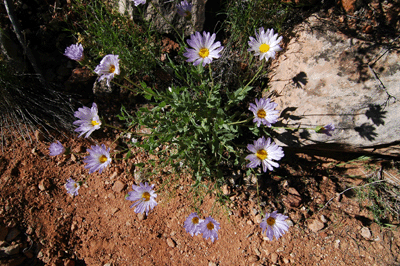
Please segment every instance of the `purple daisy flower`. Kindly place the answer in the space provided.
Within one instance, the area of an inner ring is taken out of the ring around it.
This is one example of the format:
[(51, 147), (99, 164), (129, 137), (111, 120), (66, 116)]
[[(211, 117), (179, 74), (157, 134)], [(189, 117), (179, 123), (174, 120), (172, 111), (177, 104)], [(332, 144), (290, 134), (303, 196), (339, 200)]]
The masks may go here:
[(200, 227), (201, 223), (205, 220), (200, 219), (196, 212), (194, 212), (190, 214), (184, 223), (184, 227), (188, 233), (192, 236), (197, 235), (200, 233)]
[(107, 80), (107, 86), (110, 86), (110, 80), (114, 78), (114, 75), (119, 75), (120, 73), (119, 62), (118, 55), (107, 54), (101, 61), (99, 65), (95, 68), (94, 72), (100, 75), (99, 81), (103, 80), (105, 77)]
[(179, 15), (188, 19), (190, 19), (192, 14), (191, 12), (192, 10), (193, 5), (189, 3), (185, 0), (186, 1), (183, 1), (179, 4), (177, 6), (177, 11), (178, 15)]
[(215, 220), (211, 217), (208, 217), (199, 225), (200, 229), (200, 233), (204, 234), (203, 235), (203, 238), (207, 239), (210, 238), (213, 243), (216, 238), (218, 241), (218, 231), (220, 228), (220, 224)]
[(272, 160), (280, 160), (284, 155), (282, 148), (273, 142), (271, 144), (271, 140), (269, 137), (266, 141), (263, 136), (256, 141), (255, 140), (253, 145), (248, 143), (247, 148), (252, 154), (248, 155), (245, 159), (250, 160), (250, 163), (246, 167), (254, 168), (262, 164), (263, 170), (265, 172), (268, 170), (272, 171), (274, 166), (276, 169), (280, 165)]
[(329, 124), (321, 127), (317, 127), (315, 131), (318, 133), (322, 133), (327, 135), (328, 136), (332, 136), (332, 134), (331, 134), (335, 129), (335, 127), (333, 123), (331, 123)]
[(276, 123), (278, 120), (279, 114), (278, 116), (279, 111), (278, 110), (274, 110), (277, 106), (278, 104), (273, 102), (268, 98), (266, 99), (262, 98), (260, 99), (255, 99), (255, 104), (251, 103), (250, 104), (249, 110), (252, 111), (255, 117), (253, 120), (254, 123), (257, 123), (257, 127), (259, 127), (261, 123), (266, 126), (271, 127), (271, 124)]
[(57, 140), (56, 142), (50, 144), (49, 150), (50, 152), (50, 154), (48, 155), (52, 156), (56, 156), (64, 153), (65, 151), (65, 149), (61, 143)]
[(137, 6), (141, 4), (145, 4), (146, 2), (146, 0), (130, 0), (133, 1), (135, 6)]
[(109, 155), (110, 148), (107, 149), (105, 145), (101, 143), (101, 146), (97, 145), (95, 146), (91, 146), (91, 149), (88, 149), (89, 153), (89, 155), (88, 156), (84, 158), (83, 162), (87, 163), (88, 164), (84, 167), (89, 170), (89, 174), (90, 174), (98, 170), (100, 174), (101, 173), (103, 169), (107, 167), (111, 162), (110, 153)]
[(73, 44), (71, 45), (65, 49), (64, 55), (68, 57), (69, 59), (77, 61), (81, 61), (83, 58), (83, 48), (82, 44)]
[(80, 183), (79, 182), (75, 182), (72, 178), (70, 178), (66, 181), (68, 182), (64, 185), (67, 190), (67, 193), (71, 194), (72, 196), (76, 196), (78, 195), (78, 191), (80, 187)]
[(101, 125), (101, 122), (99, 118), (98, 113), (97, 104), (93, 103), (91, 108), (86, 107), (80, 108), (74, 113), (75, 118), (76, 117), (80, 119), (72, 123), (79, 126), (75, 131), (77, 132), (81, 132), (79, 136), (79, 137), (86, 133), (85, 139), (86, 138), (88, 138), (93, 131), (99, 129)]
[(278, 213), (275, 211), (271, 213), (267, 213), (260, 224), (261, 229), (263, 234), (266, 229), (266, 235), (270, 240), (271, 242), (273, 239), (273, 235), (277, 239), (282, 236), (288, 231), (289, 227), (289, 225), (284, 221), (289, 217)]
[(281, 35), (278, 39), (278, 34), (274, 35), (274, 31), (273, 29), (269, 29), (265, 32), (263, 27), (259, 28), (259, 33), (255, 32), (257, 38), (249, 37), (250, 41), (248, 43), (250, 47), (247, 51), (253, 51), (257, 57), (259, 54), (261, 60), (265, 58), (267, 62), (270, 58), (275, 58), (276, 51), (277, 52), (282, 50), (279, 44), (282, 40), (282, 36)]
[(130, 191), (126, 197), (126, 199), (132, 201), (136, 201), (135, 203), (130, 206), (130, 208), (136, 207), (134, 211), (136, 212), (134, 213), (143, 213), (145, 212), (148, 216), (148, 212), (154, 208), (157, 204), (158, 203), (154, 200), (157, 196), (153, 189), (154, 188), (154, 184), (150, 186), (149, 186), (147, 182), (145, 184), (141, 183), (137, 187), (136, 185), (132, 185), (132, 187), (134, 191)]
[(220, 56), (218, 53), (222, 51), (223, 47), (219, 41), (214, 43), (216, 37), (215, 33), (210, 36), (211, 33), (203, 32), (203, 37), (199, 32), (195, 32), (197, 33), (191, 35), (190, 39), (187, 40), (187, 42), (193, 49), (186, 48), (187, 51), (182, 55), (188, 58), (187, 62), (194, 62), (193, 65), (197, 66), (202, 62), (203, 66), (212, 62), (213, 58), (219, 58)]

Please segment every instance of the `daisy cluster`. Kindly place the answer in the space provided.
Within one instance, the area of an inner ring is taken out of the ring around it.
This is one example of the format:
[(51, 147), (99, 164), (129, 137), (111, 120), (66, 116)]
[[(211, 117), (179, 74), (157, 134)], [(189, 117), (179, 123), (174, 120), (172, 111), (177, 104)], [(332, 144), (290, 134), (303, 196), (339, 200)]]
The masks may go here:
[(201, 219), (200, 218), (196, 212), (192, 212), (187, 218), (184, 223), (184, 227), (187, 233), (188, 233), (192, 236), (200, 234), (202, 234), (204, 239), (211, 239), (212, 243), (214, 240), (218, 239), (218, 231), (220, 228), (220, 224), (214, 219), (210, 216), (204, 219), (205, 220)]
[[(217, 37), (216, 33), (204, 32), (195, 32), (186, 40), (187, 46), (183, 54), (187, 63), (191, 63), (200, 70), (220, 58), (225, 48), (220, 41), (216, 41)], [(250, 161), (246, 164), (247, 168), (261, 168), (264, 173), (279, 167), (279, 162), (285, 155), (282, 147), (278, 145), (269, 137), (261, 136), (246, 146), (249, 153), (244, 159)], [(247, 51), (264, 63), (275, 58), (277, 52), (281, 51), (282, 36), (278, 36), (273, 29), (265, 29), (261, 26), (255, 33), (255, 37), (249, 37)], [(256, 98), (253, 103), (249, 103), (247, 124), (253, 122), (250, 126), (262, 133), (264, 129), (273, 129), (273, 124), (277, 123), (280, 117), (277, 103), (269, 98)], [(133, 191), (128, 192), (125, 199), (134, 203), (129, 207), (134, 209), (134, 213), (148, 215), (157, 205), (157, 195), (154, 189), (154, 184), (150, 185), (146, 182), (138, 185), (132, 185)], [(72, 123), (77, 127), (74, 131), (88, 139), (93, 132), (106, 125), (99, 117), (97, 103), (92, 103), (91, 107), (83, 106), (74, 113), (76, 120)], [(202, 220), (197, 213), (193, 211), (184, 222), (184, 228), (191, 236), (202, 235), (204, 239), (209, 239), (213, 242), (218, 239), (218, 232), (220, 228), (220, 223), (210, 216)], [(104, 144), (96, 144), (87, 149), (88, 155), (83, 158), (84, 168), (88, 170), (88, 174), (94, 174), (97, 170), (100, 175), (111, 164), (112, 158), (109, 147)], [(271, 240), (281, 238), (290, 228), (285, 221), (288, 217), (275, 211), (265, 215), (260, 224), (262, 231)], [(98, 77), (98, 81), (105, 80), (106, 86), (112, 86), (113, 79), (121, 74), (120, 63), (119, 55), (106, 54), (93, 71)], [(64, 55), (70, 59), (82, 64), (85, 58), (83, 45), (79, 43), (71, 45), (65, 49)], [(49, 156), (67, 155), (72, 152), (70, 148), (65, 148), (61, 142), (57, 140), (49, 145)], [(193, 5), (185, 0), (176, 5), (176, 11), (178, 15), (190, 20), (193, 12)], [(76, 196), (84, 181), (76, 181), (70, 177), (64, 186), (68, 194)], [(331, 123), (327, 125), (314, 128), (315, 132), (331, 136), (336, 127)], [(133, 5), (137, 6), (146, 4), (146, 0), (131, 0)], [(129, 138), (133, 145), (138, 145), (138, 138)], [(161, 112), (166, 112), (167, 104), (163, 104)], [(167, 92), (173, 93), (171, 86)], [(148, 93), (152, 90), (143, 90)], [(211, 66), (208, 66), (211, 74)]]

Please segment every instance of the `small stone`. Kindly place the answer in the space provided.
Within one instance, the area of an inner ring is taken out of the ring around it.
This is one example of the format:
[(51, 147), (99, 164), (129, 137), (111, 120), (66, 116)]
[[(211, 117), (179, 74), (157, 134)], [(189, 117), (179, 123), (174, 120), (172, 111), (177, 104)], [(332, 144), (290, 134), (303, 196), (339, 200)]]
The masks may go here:
[(10, 242), (14, 240), (20, 233), (20, 231), (18, 229), (14, 228), (12, 228), (7, 235), (7, 236), (5, 240), (8, 242)]
[(328, 222), (324, 215), (320, 215), (320, 219), (323, 223), (327, 223)]
[(64, 261), (64, 266), (75, 266), (75, 261), (71, 259), (68, 259)]
[(118, 173), (119, 175), (118, 171), (114, 171), (113, 174), (110, 175), (110, 178), (111, 180), (115, 178), (116, 176), (117, 178)]
[(32, 251), (28, 250), (26, 251), (24, 250), (23, 252), (26, 257), (30, 259), (34, 257), (34, 255)]
[(260, 214), (257, 214), (254, 218), (254, 223), (258, 224), (261, 223), (262, 219)]
[(144, 220), (145, 218), (145, 214), (141, 213), (140, 212), (137, 216), (140, 221)]
[(260, 257), (261, 255), (261, 253), (258, 248), (254, 248), (254, 251), (256, 255)]
[(170, 238), (168, 238), (167, 241), (168, 246), (172, 248), (174, 248), (176, 245), (174, 241)]
[(318, 220), (314, 219), (316, 220), (314, 220), (309, 223), (308, 224), (308, 228), (315, 233), (323, 229), (324, 228), (324, 224)]
[(230, 194), (230, 190), (228, 186), (228, 184), (227, 186), (226, 184), (222, 186), (222, 191), (224, 195), (226, 195)]
[(337, 238), (334, 242), (334, 246), (337, 250), (339, 247), (339, 245), (341, 241), (338, 239)]
[(289, 259), (285, 258), (282, 259), (285, 264), (288, 264), (289, 263)]
[(208, 266), (217, 266), (217, 264), (213, 262), (210, 261), (208, 264)]
[(15, 245), (11, 245), (7, 247), (1, 248), (0, 251), (4, 252), (5, 254), (10, 256), (13, 255), (18, 254), (19, 252), (20, 247), (19, 244), (13, 244)]
[(293, 221), (289, 219), (288, 219), (286, 220), (285, 220), (288, 226), (290, 227), (294, 225)]
[(8, 233), (8, 228), (4, 226), (1, 226), (0, 224), (0, 241), (4, 241)]
[(247, 223), (249, 225), (253, 225), (253, 222), (251, 220), (247, 220), (246, 224)]
[(114, 183), (114, 184), (112, 188), (113, 190), (114, 191), (118, 193), (121, 193), (126, 187), (126, 186), (122, 181), (118, 180)]
[(365, 238), (366, 240), (370, 240), (372, 235), (371, 234), (371, 233), (368, 227), (362, 227), (361, 232), (361, 236)]
[(277, 263), (278, 259), (278, 254), (276, 253), (272, 253), (270, 259), (271, 257), (271, 261), (273, 264)]
[(287, 189), (289, 193), (289, 194), (285, 196), (282, 200), (282, 201), (286, 207), (290, 208), (291, 207), (299, 207), (302, 201), (302, 200), (301, 196), (297, 190), (291, 187), (290, 187), (288, 188)]
[(76, 162), (77, 160), (76, 156), (73, 154), (72, 153), (70, 158), (72, 162)]
[(250, 255), (248, 258), (248, 260), (251, 264), (251, 262), (255, 262), (259, 260), (259, 257), (256, 255)]
[(121, 209), (117, 208), (119, 207), (115, 207), (111, 209), (111, 214), (112, 216)]
[(43, 135), (39, 130), (35, 130), (34, 134), (35, 138), (39, 141), (43, 141), (44, 140), (44, 136)]

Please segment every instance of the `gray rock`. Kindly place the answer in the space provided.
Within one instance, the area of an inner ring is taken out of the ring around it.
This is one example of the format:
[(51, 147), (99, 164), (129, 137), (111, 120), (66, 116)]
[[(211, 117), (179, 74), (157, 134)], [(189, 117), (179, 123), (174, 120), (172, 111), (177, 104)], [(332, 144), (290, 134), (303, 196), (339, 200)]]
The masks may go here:
[[(133, 18), (133, 14), (138, 14), (138, 8), (144, 11), (144, 16), (146, 20), (151, 21), (153, 27), (160, 33), (171, 33), (175, 31), (171, 26), (172, 24), (181, 36), (182, 31), (186, 37), (196, 31), (202, 31), (205, 19), (205, 7), (207, 0), (196, 0), (188, 1), (193, 4), (191, 20), (178, 16), (176, 4), (181, 2), (179, 1), (173, 1), (151, 0), (152, 4), (148, 0), (146, 4), (135, 7), (131, 0), (118, 0), (118, 10), (121, 14), (125, 14)], [(169, 22), (168, 24), (165, 19)]]
[[(278, 105), (277, 110), (281, 110), (281, 125), (293, 128), (302, 128), (293, 133), (289, 130), (280, 130), (278, 137), (274, 139), (279, 145), (305, 148), (331, 150), (346, 150), (372, 152), (377, 152), (389, 155), (400, 155), (400, 149), (398, 145), (400, 140), (400, 121), (397, 116), (400, 111), (400, 54), (381, 45), (360, 41), (354, 41), (337, 31), (327, 22), (314, 15), (293, 30), (297, 37), (291, 39), (285, 50), (273, 64), (270, 78), (271, 91), (263, 94), (264, 98), (275, 94), (272, 98)], [(312, 128), (326, 125), (333, 122), (336, 128), (332, 137), (316, 133)]]

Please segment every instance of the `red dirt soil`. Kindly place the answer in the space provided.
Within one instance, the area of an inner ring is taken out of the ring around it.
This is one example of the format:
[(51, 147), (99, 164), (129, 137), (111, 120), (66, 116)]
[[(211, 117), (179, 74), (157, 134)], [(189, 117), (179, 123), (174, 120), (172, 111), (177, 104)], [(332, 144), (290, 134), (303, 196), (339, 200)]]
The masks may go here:
[[(215, 204), (215, 195), (206, 195), (200, 209), (205, 213), (199, 214), (203, 219), (211, 214), (220, 223), (219, 238), (213, 243), (200, 235), (192, 237), (185, 231), (183, 224), (187, 216), (193, 211), (193, 198), (189, 191), (192, 181), (186, 174), (181, 176), (162, 174), (154, 177), (151, 182), (157, 191), (163, 182), (168, 185), (158, 191), (157, 206), (146, 216), (136, 214), (129, 206), (133, 203), (124, 199), (127, 192), (132, 191), (132, 184), (137, 184), (129, 166), (132, 162), (147, 161), (148, 155), (141, 153), (127, 161), (114, 159), (110, 167), (101, 174), (96, 173), (89, 175), (82, 162), (87, 147), (94, 144), (89, 139), (60, 139), (65, 146), (70, 146), (76, 152), (81, 152), (82, 156), (69, 155), (49, 156), (49, 142), (43, 140), (30, 143), (19, 139), (3, 149), (0, 159), (1, 189), (0, 226), (0, 265), (247, 265), (400, 265), (400, 233), (398, 229), (384, 228), (373, 222), (372, 214), (357, 199), (339, 195), (334, 182), (348, 182), (347, 174), (326, 176), (309, 184), (313, 197), (308, 203), (299, 192), (286, 181), (276, 176), (282, 190), (278, 198), (285, 206), (281, 212), (288, 216), (289, 232), (278, 240), (269, 241), (261, 232), (259, 225), (261, 218), (258, 210), (256, 191), (253, 185), (226, 189), (232, 201), (228, 209)], [(88, 180), (80, 189), (78, 196), (73, 197), (66, 193), (64, 185), (67, 179), (72, 177), (76, 180)], [(352, 175), (366, 176), (360, 166), (348, 168)], [(274, 211), (274, 205), (273, 201), (265, 203), (264, 211)], [(324, 205), (331, 197), (335, 198), (321, 212), (317, 206)], [(12, 249), (11, 254), (5, 254), (7, 249)], [(361, 177), (356, 185), (364, 182)], [(102, 140), (107, 145), (112, 141)]]

